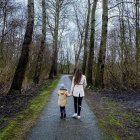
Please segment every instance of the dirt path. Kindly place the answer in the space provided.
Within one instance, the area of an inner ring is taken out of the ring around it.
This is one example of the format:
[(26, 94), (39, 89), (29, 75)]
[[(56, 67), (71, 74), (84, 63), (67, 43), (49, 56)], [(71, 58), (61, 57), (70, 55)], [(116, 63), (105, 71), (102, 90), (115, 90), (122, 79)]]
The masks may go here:
[(71, 83), (71, 82), (68, 76), (67, 75), (63, 75), (57, 87), (53, 93), (48, 104), (44, 109), (41, 114), (35, 127), (34, 127), (26, 138), (26, 140), (103, 140), (103, 135), (99, 129), (97, 125), (97, 123), (95, 117), (93, 113), (88, 106), (85, 100), (84, 100), (82, 105), (81, 120), (74, 119), (71, 117), (73, 114), (74, 109), (73, 108), (73, 98), (71, 97), (69, 97), (68, 102), (66, 109), (67, 113), (67, 117), (65, 120), (61, 120), (60, 117), (59, 108), (57, 104), (57, 92), (59, 88), (59, 84), (62, 83), (64, 83), (67, 88), (70, 89)]

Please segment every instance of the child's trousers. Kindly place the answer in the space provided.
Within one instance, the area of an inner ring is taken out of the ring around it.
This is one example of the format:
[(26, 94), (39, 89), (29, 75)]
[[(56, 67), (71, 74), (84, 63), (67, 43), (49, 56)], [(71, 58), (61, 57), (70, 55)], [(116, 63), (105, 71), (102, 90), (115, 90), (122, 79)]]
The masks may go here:
[(62, 117), (63, 114), (63, 118), (66, 114), (66, 111), (65, 106), (63, 107), (60, 106), (60, 112)]

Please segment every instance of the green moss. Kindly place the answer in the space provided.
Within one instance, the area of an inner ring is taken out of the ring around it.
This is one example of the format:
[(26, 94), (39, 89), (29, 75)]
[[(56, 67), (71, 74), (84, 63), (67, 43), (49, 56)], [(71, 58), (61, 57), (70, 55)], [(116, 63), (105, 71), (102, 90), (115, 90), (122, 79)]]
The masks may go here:
[(11, 118), (9, 125), (5, 128), (3, 130), (0, 134), (0, 140), (15, 140), (15, 139), (19, 140), (23, 140), (26, 134), (35, 123), (37, 118), (39, 117), (39, 115), (43, 108), (46, 104), (51, 94), (56, 87), (58, 83), (59, 79), (58, 77), (57, 79), (53, 81), (52, 86), (51, 84), (48, 88), (44, 88), (39, 95), (30, 102), (29, 105), (26, 110), (22, 111), (16, 118), (17, 119), (13, 120)]
[[(99, 107), (95, 113), (95, 114), (97, 117), (99, 123), (100, 129), (101, 127), (104, 132), (104, 133), (110, 137), (109, 139), (114, 140), (120, 140), (122, 139), (122, 135), (124, 131), (125, 133), (125, 122), (124, 120), (131, 122), (134, 126), (138, 126), (139, 123), (140, 125), (140, 118), (133, 115), (133, 113), (127, 112), (123, 112), (119, 111), (119, 107), (117, 103), (112, 101), (113, 100), (110, 100), (106, 98), (107, 99), (103, 99), (106, 100), (105, 103), (102, 108), (98, 106)], [(130, 135), (125, 137), (129, 140), (134, 140), (136, 136)], [(98, 111), (103, 111), (103, 115), (102, 117), (99, 113), (98, 115)], [(133, 119), (134, 118), (136, 119)]]
[(105, 119), (98, 118), (98, 120), (100, 124), (99, 126), (101, 126), (99, 127), (103, 129), (105, 134), (109, 136), (109, 138), (107, 139), (116, 140), (120, 140), (120, 139), (116, 132), (116, 128), (121, 127), (123, 126), (119, 123), (121, 122), (116, 121), (116, 120), (113, 116), (109, 115), (110, 116), (103, 118)]
[(139, 115), (135, 114), (131, 112), (126, 112), (122, 113), (124, 119), (130, 122), (131, 125), (135, 127), (138, 127), (140, 123), (140, 119)]

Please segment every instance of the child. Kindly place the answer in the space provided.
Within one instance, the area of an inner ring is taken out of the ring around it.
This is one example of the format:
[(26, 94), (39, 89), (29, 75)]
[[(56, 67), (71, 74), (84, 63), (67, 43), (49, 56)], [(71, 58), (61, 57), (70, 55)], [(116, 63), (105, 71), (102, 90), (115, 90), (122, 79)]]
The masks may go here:
[(58, 97), (59, 95), (58, 102), (59, 107), (60, 105), (60, 110), (61, 116), (60, 117), (61, 119), (66, 118), (66, 113), (65, 106), (67, 102), (67, 96), (71, 96), (71, 94), (69, 94), (67, 89), (65, 87), (63, 83), (60, 85), (60, 88), (58, 92)]

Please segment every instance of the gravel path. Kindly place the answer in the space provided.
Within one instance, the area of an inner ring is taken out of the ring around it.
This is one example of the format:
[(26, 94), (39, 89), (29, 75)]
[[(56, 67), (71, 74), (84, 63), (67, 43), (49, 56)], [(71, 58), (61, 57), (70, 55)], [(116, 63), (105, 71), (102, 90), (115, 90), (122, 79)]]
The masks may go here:
[(73, 106), (73, 98), (71, 97), (68, 98), (68, 103), (66, 107), (67, 114), (67, 118), (65, 120), (61, 120), (60, 117), (59, 108), (57, 104), (57, 98), (58, 100), (57, 94), (58, 88), (59, 90), (59, 85), (60, 83), (64, 83), (66, 87), (70, 90), (71, 82), (68, 76), (69, 75), (66, 75), (62, 76), (60, 81), (57, 87), (54, 91), (51, 97), (49, 102), (44, 109), (40, 115), (40, 116), (37, 122), (36, 126), (34, 126), (26, 138), (26, 140), (103, 140), (103, 135), (100, 131), (97, 125), (97, 123), (95, 117), (93, 113), (90, 109), (85, 100), (83, 100), (82, 107), (81, 115), (81, 119), (80, 120), (74, 119), (72, 117), (74, 109)]

